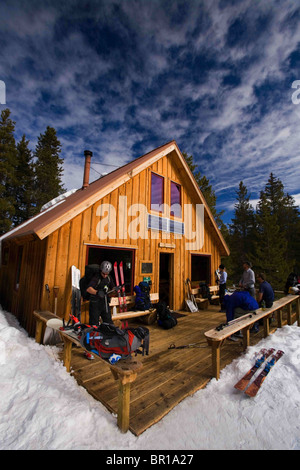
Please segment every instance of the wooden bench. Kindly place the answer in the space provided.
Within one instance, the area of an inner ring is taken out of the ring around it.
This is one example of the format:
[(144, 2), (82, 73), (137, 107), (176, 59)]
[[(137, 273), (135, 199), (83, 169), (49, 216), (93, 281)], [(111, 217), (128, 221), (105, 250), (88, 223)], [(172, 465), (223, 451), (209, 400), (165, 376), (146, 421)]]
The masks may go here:
[[(112, 321), (116, 322), (128, 319), (140, 317), (145, 317), (145, 322), (149, 324), (153, 323), (156, 319), (156, 309), (154, 308), (150, 310), (141, 311), (131, 310), (135, 304), (135, 300), (136, 296), (134, 295), (132, 296), (126, 296), (126, 304), (129, 309), (127, 312), (118, 312), (114, 315), (112, 315)], [(119, 301), (118, 297), (111, 297), (109, 304), (112, 310), (114, 306), (118, 308), (119, 306)], [(151, 303), (155, 304), (155, 303), (159, 301), (159, 293), (150, 293), (150, 297)], [(122, 297), (121, 302), (124, 301)]]
[[(195, 296), (195, 300), (199, 308), (203, 310), (207, 309), (210, 302), (208, 298), (205, 298), (201, 297), (201, 295), (200, 291), (201, 291), (200, 287), (196, 287), (198, 288), (193, 288), (191, 289), (191, 293)], [(217, 286), (209, 286), (209, 288), (211, 295), (211, 300), (218, 300), (219, 298), (218, 291), (219, 293), (219, 287)]]
[[(130, 390), (131, 384), (137, 379), (137, 373), (142, 369), (142, 363), (134, 358), (119, 361), (115, 364), (111, 365), (108, 361), (95, 355), (95, 359), (109, 366), (115, 380), (119, 380), (118, 404), (117, 419), (117, 424), (121, 431), (122, 432), (127, 432), (129, 428), (130, 408)], [(75, 333), (74, 337), (67, 334), (63, 331), (58, 331), (64, 343), (63, 358), (63, 363), (69, 373), (71, 368), (72, 345), (74, 344), (84, 350)], [(35, 338), (37, 342), (41, 344), (43, 338), (42, 333), (48, 320), (54, 318), (60, 318), (51, 312), (47, 311), (34, 311), (33, 313), (36, 320), (36, 333)]]
[(283, 323), (282, 316), (284, 307), (287, 307), (287, 322), (290, 326), (292, 323), (292, 303), (296, 301), (296, 318), (299, 327), (300, 325), (300, 296), (292, 295), (288, 295), (274, 302), (273, 307), (266, 309), (260, 309), (256, 310), (256, 314), (252, 314), (251, 319), (248, 314), (247, 314), (240, 318), (240, 320), (225, 327), (219, 331), (215, 328), (204, 333), (208, 343), (212, 348), (212, 368), (213, 376), (217, 379), (219, 379), (220, 373), (220, 350), (222, 345), (225, 340), (238, 331), (242, 331), (243, 339), (243, 348), (245, 349), (249, 346), (250, 340), (250, 328), (259, 320), (263, 319), (264, 325), (264, 337), (269, 336), (269, 319), (275, 312), (277, 316), (278, 327), (282, 327)]

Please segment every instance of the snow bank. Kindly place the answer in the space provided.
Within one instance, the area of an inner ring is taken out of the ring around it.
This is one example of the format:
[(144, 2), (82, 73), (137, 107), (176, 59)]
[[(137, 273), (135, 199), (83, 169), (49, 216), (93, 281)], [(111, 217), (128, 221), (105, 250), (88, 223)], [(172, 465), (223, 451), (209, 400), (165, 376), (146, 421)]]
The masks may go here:
[[(213, 379), (205, 389), (186, 399), (181, 403), (162, 420), (138, 437), (120, 433), (116, 425), (116, 417), (111, 414), (98, 402), (93, 399), (65, 370), (61, 362), (57, 361), (58, 347), (38, 345), (19, 325), (14, 316), (0, 309), (0, 449), (83, 449), (128, 450), (149, 449), (154, 450), (249, 449), (300, 449), (300, 328), (296, 326), (286, 326), (248, 350), (223, 370), (219, 381)], [(253, 400), (232, 387), (252, 365), (254, 356), (263, 347), (271, 347), (284, 350), (285, 354), (266, 379), (258, 395)], [(180, 432), (176, 431), (180, 422)]]

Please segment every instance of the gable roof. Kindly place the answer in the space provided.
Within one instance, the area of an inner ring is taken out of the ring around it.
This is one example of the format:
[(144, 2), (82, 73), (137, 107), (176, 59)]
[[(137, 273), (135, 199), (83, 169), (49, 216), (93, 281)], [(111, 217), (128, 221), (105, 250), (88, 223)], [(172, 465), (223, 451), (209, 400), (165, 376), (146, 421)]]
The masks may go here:
[(12, 230), (1, 237), (1, 240), (5, 239), (8, 240), (31, 235), (35, 235), (41, 240), (45, 238), (61, 226), (69, 221), (114, 190), (119, 186), (123, 184), (152, 164), (173, 151), (175, 151), (187, 173), (201, 202), (205, 207), (209, 218), (216, 231), (219, 238), (224, 249), (224, 254), (229, 255), (229, 250), (225, 241), (203, 196), (191, 171), (180, 151), (175, 141), (173, 140), (128, 163), (91, 183), (88, 187), (79, 189), (57, 204), (38, 214)]

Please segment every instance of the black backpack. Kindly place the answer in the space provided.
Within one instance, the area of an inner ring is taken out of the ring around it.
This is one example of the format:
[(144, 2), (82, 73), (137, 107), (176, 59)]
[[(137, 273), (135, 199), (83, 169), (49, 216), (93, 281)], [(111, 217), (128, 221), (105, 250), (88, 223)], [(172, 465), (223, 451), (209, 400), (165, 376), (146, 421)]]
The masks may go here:
[(298, 283), (298, 278), (296, 273), (292, 272), (291, 272), (288, 277), (285, 286), (285, 291), (284, 289), (285, 294), (288, 294), (289, 292), (289, 288), (292, 287), (296, 286)]
[(164, 329), (170, 329), (177, 325), (177, 320), (172, 314), (168, 308), (166, 302), (161, 301), (163, 302), (159, 302), (156, 306), (157, 317), (157, 321), (158, 325), (162, 327)]
[(85, 268), (85, 274), (83, 278), (81, 278), (79, 284), (81, 295), (84, 301), (89, 300), (90, 298), (90, 294), (86, 292), (86, 290), (89, 284), (93, 277), (100, 274), (100, 266), (97, 264), (92, 264), (90, 265), (86, 265)]
[(202, 296), (203, 298), (207, 298), (210, 302), (211, 298), (211, 295), (209, 287), (206, 283), (200, 283), (199, 286), (199, 292)]
[(147, 283), (149, 282), (141, 281), (138, 286), (134, 286), (134, 291), (136, 295), (135, 300), (135, 310), (139, 310), (142, 311), (148, 310), (153, 307), (150, 298), (150, 285)]

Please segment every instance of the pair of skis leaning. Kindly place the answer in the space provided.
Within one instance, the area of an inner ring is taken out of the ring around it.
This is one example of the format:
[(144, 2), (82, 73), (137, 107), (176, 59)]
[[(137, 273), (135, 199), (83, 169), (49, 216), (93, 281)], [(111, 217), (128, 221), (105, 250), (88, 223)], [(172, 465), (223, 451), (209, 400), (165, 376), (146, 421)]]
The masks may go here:
[[(255, 397), (262, 385), (267, 376), (272, 368), (281, 357), (283, 356), (284, 352), (279, 349), (275, 354), (275, 349), (272, 348), (268, 350), (263, 349), (259, 352), (259, 356), (255, 363), (252, 367), (234, 386), (237, 390), (244, 391), (247, 395), (251, 397)], [(258, 370), (265, 362), (271, 355), (271, 359), (266, 362), (265, 366), (260, 373), (251, 384), (250, 382), (252, 378)]]
[(125, 285), (123, 267), (123, 262), (121, 261), (119, 265), (120, 275), (121, 284), (120, 285), (119, 280), (118, 265), (116, 261), (114, 264), (114, 271), (116, 284), (117, 288), (119, 304), (120, 312), (126, 312), (127, 310), (126, 300)]

